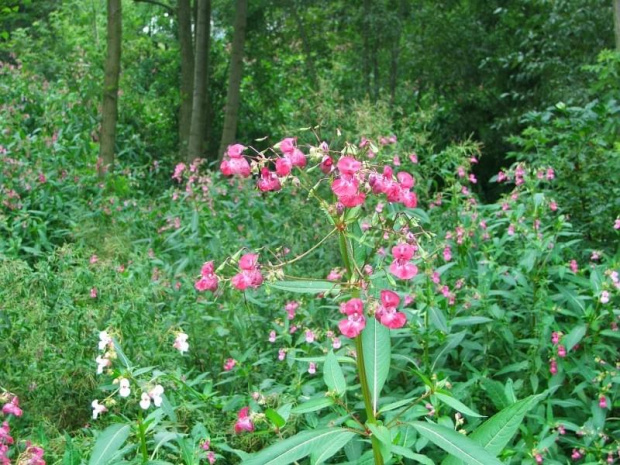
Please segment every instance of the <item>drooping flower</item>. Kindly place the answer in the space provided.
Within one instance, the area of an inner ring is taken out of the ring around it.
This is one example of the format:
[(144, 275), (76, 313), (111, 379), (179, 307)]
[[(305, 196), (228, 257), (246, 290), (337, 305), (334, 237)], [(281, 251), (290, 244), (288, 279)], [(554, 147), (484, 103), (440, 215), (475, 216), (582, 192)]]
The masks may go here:
[(155, 407), (160, 407), (163, 401), (163, 397), (164, 389), (162, 385), (158, 384), (157, 384), (148, 392), (148, 396), (153, 400), (153, 405), (154, 403)]
[(308, 370), (308, 373), (313, 375), (314, 374), (316, 373), (316, 363), (314, 362), (310, 362)]
[(275, 191), (281, 190), (282, 187), (279, 179), (277, 174), (265, 167), (261, 169), (261, 176), (257, 183), (258, 189), (264, 192)]
[(254, 424), (249, 414), (249, 407), (243, 407), (238, 413), (237, 421), (234, 426), (235, 433), (239, 434), (243, 432), (254, 432)]
[(348, 317), (339, 322), (339, 329), (343, 335), (349, 338), (354, 338), (358, 336), (365, 327), (366, 321), (363, 311), (363, 302), (359, 298), (355, 298), (341, 304), (340, 309), (341, 313), (345, 314)]
[(120, 378), (119, 383), (119, 395), (124, 398), (128, 397), (131, 393), (130, 384), (129, 380), (125, 378)]
[(407, 280), (411, 279), (417, 275), (418, 269), (416, 265), (410, 261), (415, 251), (414, 247), (406, 243), (402, 243), (392, 248), (392, 253), (394, 260), (390, 266), (389, 269), (391, 273), (400, 279)]
[(403, 327), (407, 320), (405, 314), (396, 310), (400, 303), (400, 297), (395, 292), (388, 290), (382, 290), (380, 300), (381, 300), (381, 304), (375, 314), (376, 319), (380, 321), (385, 326), (391, 329), (397, 329)]
[(225, 362), (223, 366), (223, 369), (226, 371), (230, 371), (236, 366), (237, 362), (236, 360), (232, 358), (228, 358)]
[(182, 353), (187, 352), (189, 348), (189, 345), (187, 341), (188, 339), (188, 335), (180, 331), (177, 335), (173, 344), (173, 347), (178, 350)]
[(93, 409), (93, 419), (97, 419), (100, 414), (105, 412), (108, 410), (107, 409), (104, 405), (100, 404), (99, 404), (98, 400), (94, 400), (91, 404), (91, 405)]
[(214, 265), (213, 261), (209, 261), (204, 263), (201, 269), (201, 278), (196, 282), (194, 287), (200, 292), (207, 291), (214, 292), (218, 289), (219, 279), (215, 273), (214, 269)]
[(151, 399), (148, 393), (144, 392), (142, 392), (141, 397), (139, 404), (142, 409), (145, 410), (149, 409), (149, 408), (151, 404)]
[(17, 417), (22, 416), (23, 412), (19, 405), (19, 400), (17, 396), (13, 396), (11, 400), (3, 406), (2, 411), (5, 415), (13, 415)]
[(99, 336), (99, 350), (103, 350), (107, 347), (111, 346), (113, 343), (112, 339), (107, 332), (107, 331), (103, 330), (105, 331), (100, 331)]
[(104, 369), (109, 366), (111, 365), (111, 361), (105, 357), (97, 356), (96, 359), (97, 366), (97, 370), (96, 373), (98, 374), (102, 374)]

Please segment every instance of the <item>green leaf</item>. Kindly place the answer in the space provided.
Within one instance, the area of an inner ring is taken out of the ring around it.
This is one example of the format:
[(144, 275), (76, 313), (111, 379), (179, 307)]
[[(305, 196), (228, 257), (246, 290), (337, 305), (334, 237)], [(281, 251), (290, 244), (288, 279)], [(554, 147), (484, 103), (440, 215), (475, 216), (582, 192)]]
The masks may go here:
[(126, 424), (113, 424), (104, 430), (98, 437), (93, 449), (93, 452), (89, 461), (89, 465), (103, 465), (107, 464), (126, 441), (130, 432), (130, 426)]
[(587, 327), (584, 323), (573, 328), (567, 335), (562, 338), (562, 342), (563, 342), (567, 352), (571, 350), (575, 345), (579, 343), (586, 333)]
[(268, 283), (268, 286), (278, 290), (294, 293), (309, 294), (329, 293), (332, 292), (336, 293), (340, 291), (340, 287), (338, 284), (324, 280), (287, 280), (285, 281), (277, 281), (272, 283)]
[[(355, 433), (343, 429), (335, 428), (312, 430), (304, 431), (283, 441), (279, 441), (267, 448), (251, 456), (242, 462), (243, 465), (287, 465), (299, 460), (309, 455), (317, 450), (325, 444), (330, 444), (332, 450), (337, 447), (333, 453), (336, 453), (339, 448), (344, 446), (348, 441), (352, 439)], [(330, 458), (326, 456), (323, 460)], [(338, 444), (343, 444), (339, 447), (338, 448)]]
[(433, 395), (444, 403), (448, 405), (459, 412), (469, 416), (477, 417), (481, 418), (485, 416), (479, 414), (468, 407), (456, 399), (448, 395), (437, 392)]
[(131, 363), (123, 351), (120, 345), (117, 340), (113, 337), (113, 344), (117, 355), (119, 359), (127, 369), (127, 370), (131, 371)]
[[(470, 435), (470, 439), (478, 444), (491, 454), (498, 455), (508, 443), (517, 431), (527, 411), (533, 407), (541, 399), (546, 395), (540, 394), (535, 396), (531, 396), (515, 403), (509, 406), (496, 414), (486, 421)], [(444, 461), (441, 465), (460, 465), (462, 462), (452, 457)]]
[(303, 403), (292, 409), (290, 413), (296, 414), (300, 414), (312, 412), (334, 405), (333, 399), (329, 397), (319, 397), (321, 398), (316, 398)]
[(311, 455), (311, 465), (319, 465), (323, 463), (328, 459), (334, 455), (348, 443), (350, 442), (355, 435), (354, 433), (347, 431), (342, 431), (352, 434), (341, 434), (333, 435), (327, 439), (321, 441), (320, 447)]
[(502, 465), (502, 463), (478, 444), (471, 439), (449, 428), (429, 422), (411, 422), (410, 424), (417, 430), (419, 434), (426, 438), (450, 454), (464, 461), (470, 465)]
[(415, 453), (406, 447), (393, 445), (392, 450), (393, 453), (415, 461), (424, 465), (435, 465), (433, 461), (427, 457), (423, 455)]
[(481, 316), (469, 316), (467, 317), (457, 317), (453, 318), (450, 322), (450, 326), (469, 326), (487, 323), (493, 321), (492, 319), (487, 317)]
[(450, 331), (448, 327), (447, 320), (442, 310), (436, 307), (428, 307), (429, 316), (431, 322), (435, 328), (445, 333), (449, 333)]
[(377, 406), (380, 393), (389, 373), (391, 353), (390, 329), (377, 322), (375, 318), (369, 318), (366, 326), (361, 335), (363, 347), (364, 364), (369, 387), (371, 395), (371, 401), (375, 414), (377, 411)]
[(282, 428), (286, 423), (285, 419), (276, 411), (273, 409), (269, 408), (265, 410), (265, 415), (272, 423), (272, 424), (278, 428)]
[(332, 350), (331, 349), (326, 358), (324, 366), (324, 380), (330, 391), (332, 391), (340, 395), (346, 391), (346, 382), (341, 368)]

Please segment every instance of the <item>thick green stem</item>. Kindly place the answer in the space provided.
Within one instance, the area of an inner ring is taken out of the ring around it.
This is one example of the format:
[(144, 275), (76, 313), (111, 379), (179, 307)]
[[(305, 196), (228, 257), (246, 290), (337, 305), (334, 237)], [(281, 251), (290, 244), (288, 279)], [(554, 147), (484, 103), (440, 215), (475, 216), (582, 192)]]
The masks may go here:
[[(360, 334), (355, 338), (356, 354), (356, 361), (367, 418), (367, 423), (376, 424), (377, 421), (374, 412), (371, 400), (371, 396), (365, 366), (363, 348), (362, 335)], [(353, 276), (353, 267), (351, 258), (349, 254), (349, 248), (346, 237), (345, 232), (339, 232), (339, 239), (341, 255), (347, 272), (347, 279), (351, 284)], [(371, 439), (374, 457), (376, 465), (383, 465), (384, 463), (380, 448), (379, 440), (373, 435)], [(353, 286), (352, 297), (357, 298), (360, 293), (359, 288)]]
[(146, 441), (146, 429), (144, 424), (142, 420), (142, 418), (141, 417), (138, 421), (139, 439), (140, 437), (141, 450), (143, 459), (143, 463), (147, 463), (149, 459), (148, 456), (147, 446)]

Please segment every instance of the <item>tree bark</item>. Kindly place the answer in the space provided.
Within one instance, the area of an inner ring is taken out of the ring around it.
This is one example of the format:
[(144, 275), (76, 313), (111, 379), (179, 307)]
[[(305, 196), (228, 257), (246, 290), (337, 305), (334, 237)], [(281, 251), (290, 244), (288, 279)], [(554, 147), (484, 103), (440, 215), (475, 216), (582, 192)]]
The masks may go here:
[(246, 31), (247, 13), (247, 0), (237, 0), (233, 39), (232, 46), (229, 80), (223, 130), (218, 157), (221, 159), (229, 144), (233, 143), (236, 136), (240, 98), (240, 87), (242, 75), (243, 55), (243, 51)]
[(188, 145), (191, 125), (194, 73), (194, 51), (192, 33), (192, 16), (190, 0), (178, 0), (177, 5), (178, 35), (181, 59), (180, 107), (179, 112), (179, 148), (180, 158), (184, 161), (187, 157)]
[(620, 51), (620, 0), (613, 0), (614, 14), (615, 37), (616, 49), (618, 51)]
[(99, 175), (103, 177), (107, 171), (112, 169), (114, 163), (116, 127), (118, 116), (118, 97), (121, 53), (122, 31), (122, 19), (121, 0), (107, 0), (107, 52), (105, 66), (105, 75), (104, 80), (100, 148), (98, 166)]
[(205, 108), (207, 68), (207, 63), (210, 41), (210, 22), (211, 0), (198, 0), (198, 8), (194, 73), (194, 82), (192, 112), (188, 148), (187, 161), (190, 163), (203, 155), (203, 135), (205, 120)]

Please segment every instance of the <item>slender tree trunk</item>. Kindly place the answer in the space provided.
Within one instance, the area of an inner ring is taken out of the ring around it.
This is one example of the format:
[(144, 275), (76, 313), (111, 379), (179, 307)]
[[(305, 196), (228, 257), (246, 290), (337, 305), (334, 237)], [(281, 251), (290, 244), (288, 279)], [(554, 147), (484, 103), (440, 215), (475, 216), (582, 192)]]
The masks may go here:
[(104, 176), (107, 170), (113, 169), (114, 159), (116, 128), (118, 116), (118, 98), (121, 52), (122, 30), (122, 19), (121, 0), (107, 0), (107, 51), (105, 67), (100, 145), (98, 168), (100, 176)]
[(194, 83), (192, 113), (188, 149), (187, 161), (191, 163), (194, 160), (201, 157), (203, 153), (203, 135), (205, 119), (206, 75), (206, 64), (209, 51), (210, 35), (210, 22), (211, 0), (198, 0), (198, 14), (196, 38), (196, 46), (194, 72)]
[(620, 0), (613, 0), (614, 14), (615, 37), (616, 49), (618, 51), (620, 51)]
[(228, 145), (235, 141), (238, 119), (238, 112), (240, 100), (240, 87), (242, 75), (243, 55), (243, 51), (246, 31), (247, 13), (247, 0), (237, 0), (233, 39), (232, 46), (230, 71), (224, 122), (222, 135), (218, 156), (222, 157)]
[(178, 35), (181, 58), (180, 108), (179, 113), (179, 138), (180, 156), (183, 160), (187, 158), (187, 153), (191, 124), (194, 74), (194, 52), (193, 48), (191, 7), (190, 0), (177, 0)]
[(310, 44), (303, 19), (298, 12), (298, 3), (294, 0), (290, 1), (292, 15), (295, 22), (296, 22), (302, 42), (303, 49), (304, 49), (306, 69), (309, 76), (312, 87), (315, 91), (318, 89), (318, 82), (316, 70), (312, 56), (311, 51), (312, 50)]

